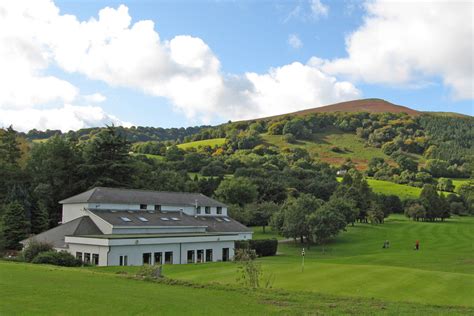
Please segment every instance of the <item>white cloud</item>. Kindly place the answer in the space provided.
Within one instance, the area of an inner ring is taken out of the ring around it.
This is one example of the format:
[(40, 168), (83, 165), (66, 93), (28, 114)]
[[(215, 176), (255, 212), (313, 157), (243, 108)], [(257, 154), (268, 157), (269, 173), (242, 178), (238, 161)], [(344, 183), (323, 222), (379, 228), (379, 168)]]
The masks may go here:
[(367, 12), (362, 26), (346, 38), (346, 48), (349, 57), (324, 62), (323, 71), (337, 75), (345, 75), (352, 79), (373, 83), (404, 85), (413, 85), (421, 81), (425, 82), (431, 78), (438, 77), (442, 79), (445, 85), (451, 87), (455, 98), (464, 99), (474, 99), (474, 46), (473, 42), (474, 34), (474, 3), (467, 1), (434, 1), (397, 2), (375, 1), (366, 3)]
[(95, 93), (88, 95), (84, 95), (83, 97), (87, 102), (96, 103), (100, 103), (106, 101), (107, 98), (103, 95), (100, 93)]
[(326, 16), (328, 15), (329, 8), (328, 6), (323, 4), (320, 0), (310, 0), (310, 6), (313, 17)]
[(124, 122), (114, 116), (105, 113), (102, 108), (95, 106), (75, 106), (67, 104), (59, 108), (45, 109), (36, 109), (32, 108), (11, 110), (13, 109), (4, 109), (0, 108), (0, 127), (5, 127), (12, 125), (17, 130), (26, 132), (33, 128), (41, 130), (50, 129), (58, 129), (64, 132), (77, 129), (115, 124), (116, 125), (131, 126), (132, 123)]
[(302, 47), (303, 45), (302, 41), (301, 40), (297, 34), (290, 34), (288, 38), (288, 44), (293, 48), (298, 49)]
[[(277, 114), (359, 97), (360, 93), (350, 82), (342, 82), (324, 73), (318, 65), (295, 63), (275, 68), (264, 74), (248, 73), (240, 75), (224, 74), (221, 70), (220, 61), (202, 39), (186, 35), (179, 36), (163, 41), (155, 30), (153, 21), (144, 20), (133, 23), (127, 7), (121, 4), (117, 9), (107, 7), (99, 11), (98, 17), (81, 22), (74, 15), (61, 15), (58, 8), (48, 0), (10, 2), (7, 6), (0, 4), (0, 21), (5, 37), (21, 41), (15, 48), (19, 66), (25, 58), (29, 64), (25, 77), (32, 78), (38, 77), (45, 81), (48, 77), (42, 74), (52, 64), (67, 72), (82, 74), (91, 79), (105, 81), (108, 85), (136, 89), (151, 95), (164, 97), (170, 100), (174, 107), (191, 119), (207, 122), (214, 117), (236, 119)], [(97, 107), (66, 106), (54, 109), (40, 110), (34, 106), (56, 100), (68, 103), (77, 98), (78, 89), (67, 82), (54, 77), (55, 85), (49, 83), (48, 89), (40, 89), (46, 96), (32, 103), (20, 112), (11, 112), (6, 101), (0, 100), (0, 108), (3, 112), (3, 124), (8, 124), (6, 117), (16, 123), (22, 112), (29, 124), (21, 123), (22, 128), (77, 128), (101, 123), (105, 120), (118, 120)], [(38, 94), (30, 84), (24, 85), (18, 83), (14, 85), (31, 94)], [(99, 102), (105, 98), (99, 94), (82, 97), (90, 102)], [(5, 60), (13, 59), (10, 55), (0, 55)], [(88, 120), (87, 110), (94, 119)], [(324, 7), (317, 9), (324, 13)]]

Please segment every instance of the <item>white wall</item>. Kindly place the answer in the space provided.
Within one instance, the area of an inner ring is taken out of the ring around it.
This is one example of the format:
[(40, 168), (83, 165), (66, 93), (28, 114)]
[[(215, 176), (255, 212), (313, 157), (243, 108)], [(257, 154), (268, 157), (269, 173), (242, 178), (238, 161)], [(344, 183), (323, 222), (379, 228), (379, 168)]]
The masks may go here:
[(62, 209), (63, 209), (62, 216), (62, 223), (65, 223), (73, 220), (82, 216), (87, 215), (85, 211), (86, 208), (88, 208), (88, 204), (86, 203), (79, 203), (77, 204), (63, 204)]
[(66, 250), (74, 256), (76, 256), (76, 252), (82, 252), (83, 259), (84, 257), (84, 253), (90, 253), (91, 255), (91, 263), (92, 261), (92, 254), (99, 254), (99, 266), (107, 266), (108, 264), (108, 253), (109, 247), (105, 246), (96, 245), (78, 244), (69, 244), (69, 249)]
[[(224, 241), (220, 242), (193, 243), (154, 244), (156, 245), (135, 245), (111, 246), (108, 258), (108, 265), (116, 266), (119, 265), (119, 258), (124, 255), (128, 256), (128, 265), (143, 265), (143, 253), (151, 253), (152, 258), (152, 262), (154, 265), (154, 252), (162, 252), (163, 260), (164, 261), (165, 252), (169, 251), (173, 251), (173, 264), (187, 264), (187, 250), (204, 250), (204, 261), (205, 259), (205, 249), (213, 249), (213, 262), (222, 261), (222, 248), (229, 248), (229, 255), (231, 260), (234, 255), (234, 241)], [(197, 259), (197, 253), (194, 258)]]

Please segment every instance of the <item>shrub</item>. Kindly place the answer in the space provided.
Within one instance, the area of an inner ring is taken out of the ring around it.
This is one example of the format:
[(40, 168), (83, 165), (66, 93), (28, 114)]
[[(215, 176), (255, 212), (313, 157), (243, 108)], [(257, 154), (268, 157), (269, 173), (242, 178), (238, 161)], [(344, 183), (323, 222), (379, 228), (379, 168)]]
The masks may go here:
[(293, 134), (289, 133), (282, 135), (283, 140), (287, 142), (288, 143), (292, 143), (292, 144), (297, 142), (296, 138)]
[(24, 249), (22, 252), (22, 259), (27, 262), (32, 262), (33, 259), (39, 254), (45, 252), (52, 251), (53, 249), (52, 245), (48, 243), (44, 242), (40, 242), (32, 240), (28, 244)]
[(32, 263), (39, 264), (49, 264), (61, 266), (73, 267), (82, 265), (82, 262), (74, 257), (73, 255), (65, 251), (57, 252), (53, 250), (51, 251), (43, 252), (38, 254), (32, 261)]
[(271, 256), (276, 254), (278, 246), (278, 241), (275, 239), (265, 239), (263, 240), (258, 240), (240, 241), (236, 241), (235, 246), (236, 250), (254, 250), (256, 254), (260, 257), (267, 256)]
[(331, 145), (330, 150), (336, 153), (344, 153), (344, 150), (337, 146), (332, 146)]
[(161, 265), (149, 265), (147, 264), (142, 266), (136, 274), (139, 277), (141, 277), (145, 279), (152, 279), (161, 278), (162, 276), (162, 269)]

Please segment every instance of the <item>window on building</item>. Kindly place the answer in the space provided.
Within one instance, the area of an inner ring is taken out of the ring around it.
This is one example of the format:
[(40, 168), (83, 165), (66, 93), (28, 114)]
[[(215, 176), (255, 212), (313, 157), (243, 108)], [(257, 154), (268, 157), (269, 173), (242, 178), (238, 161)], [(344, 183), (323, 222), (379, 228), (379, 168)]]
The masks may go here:
[(76, 252), (76, 259), (80, 260), (80, 261), (84, 260), (82, 258), (82, 252)]
[(154, 207), (155, 211), (161, 211), (161, 205), (155, 205)]
[(213, 250), (211, 249), (206, 249), (206, 262), (212, 262), (213, 260)]
[(138, 219), (143, 222), (148, 222), (148, 219), (144, 217), (140, 216), (139, 215)]
[(172, 264), (173, 262), (173, 252), (165, 252), (165, 264)]
[(84, 253), (84, 263), (89, 264), (91, 261), (91, 254), (89, 253)]
[(204, 262), (204, 250), (197, 250), (197, 261), (195, 262), (200, 263)]
[(197, 206), (196, 211), (197, 214), (201, 214), (201, 206)]
[(154, 264), (157, 265), (161, 265), (163, 262), (163, 253), (161, 252), (155, 252), (154, 255)]
[(92, 254), (92, 264), (97, 266), (98, 264), (99, 266), (99, 254)]
[(131, 222), (132, 220), (130, 218), (123, 216), (121, 216), (120, 219), (125, 222)]
[(222, 251), (222, 261), (229, 261), (229, 248), (223, 248)]
[(151, 265), (152, 261), (151, 263), (151, 253), (143, 253), (143, 262), (144, 266), (146, 264)]
[(195, 251), (193, 250), (188, 250), (187, 253), (187, 263), (194, 263), (195, 261)]
[(211, 214), (211, 208), (208, 206), (206, 206), (205, 209), (205, 214)]
[(140, 209), (142, 210), (146, 210), (147, 208), (147, 204), (140, 204)]
[(217, 215), (218, 214), (222, 214), (222, 207), (217, 207), (216, 210)]
[(128, 264), (128, 256), (121, 255), (120, 257), (119, 255), (119, 265), (122, 266), (127, 266)]

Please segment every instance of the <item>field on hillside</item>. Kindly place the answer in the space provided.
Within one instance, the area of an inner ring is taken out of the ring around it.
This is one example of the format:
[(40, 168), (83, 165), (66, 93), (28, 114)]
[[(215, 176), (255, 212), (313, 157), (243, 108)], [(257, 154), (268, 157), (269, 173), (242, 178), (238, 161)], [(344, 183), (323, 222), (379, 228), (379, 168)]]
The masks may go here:
[[(362, 170), (366, 169), (370, 158), (377, 157), (383, 158), (392, 163), (394, 162), (378, 148), (366, 146), (363, 140), (357, 135), (336, 130), (331, 130), (314, 134), (312, 140), (301, 140), (294, 144), (286, 143), (281, 135), (271, 135), (263, 134), (262, 137), (266, 143), (275, 145), (281, 148), (297, 148), (295, 147), (305, 148), (313, 157), (318, 158), (325, 162), (335, 165), (343, 164), (346, 158), (351, 158), (358, 168)], [(330, 149), (334, 146), (341, 148), (342, 152), (335, 152)]]
[(225, 138), (214, 138), (216, 139), (211, 139), (196, 141), (181, 144), (177, 145), (179, 148), (183, 149), (196, 148), (200, 147), (209, 146), (212, 148), (216, 146), (220, 146), (224, 144), (225, 142)]
[[(428, 223), (411, 221), (400, 215), (393, 215), (382, 225), (357, 224), (342, 234), (323, 251), (321, 246), (306, 249), (305, 266), (304, 272), (301, 271), (301, 245), (292, 242), (280, 245), (278, 256), (259, 259), (265, 272), (275, 276), (274, 287), (287, 290), (301, 290), (324, 294), (369, 298), (393, 301), (474, 307), (472, 296), (474, 292), (474, 257), (472, 239), (472, 227), (474, 227), (474, 217), (456, 217), (445, 222)], [(203, 282), (236, 283), (236, 266), (223, 263), (201, 265), (168, 266), (164, 268), (165, 274), (173, 278)], [(390, 249), (382, 249), (383, 240), (389, 240), (391, 245)], [(413, 250), (415, 240), (420, 240), (421, 251)]]

